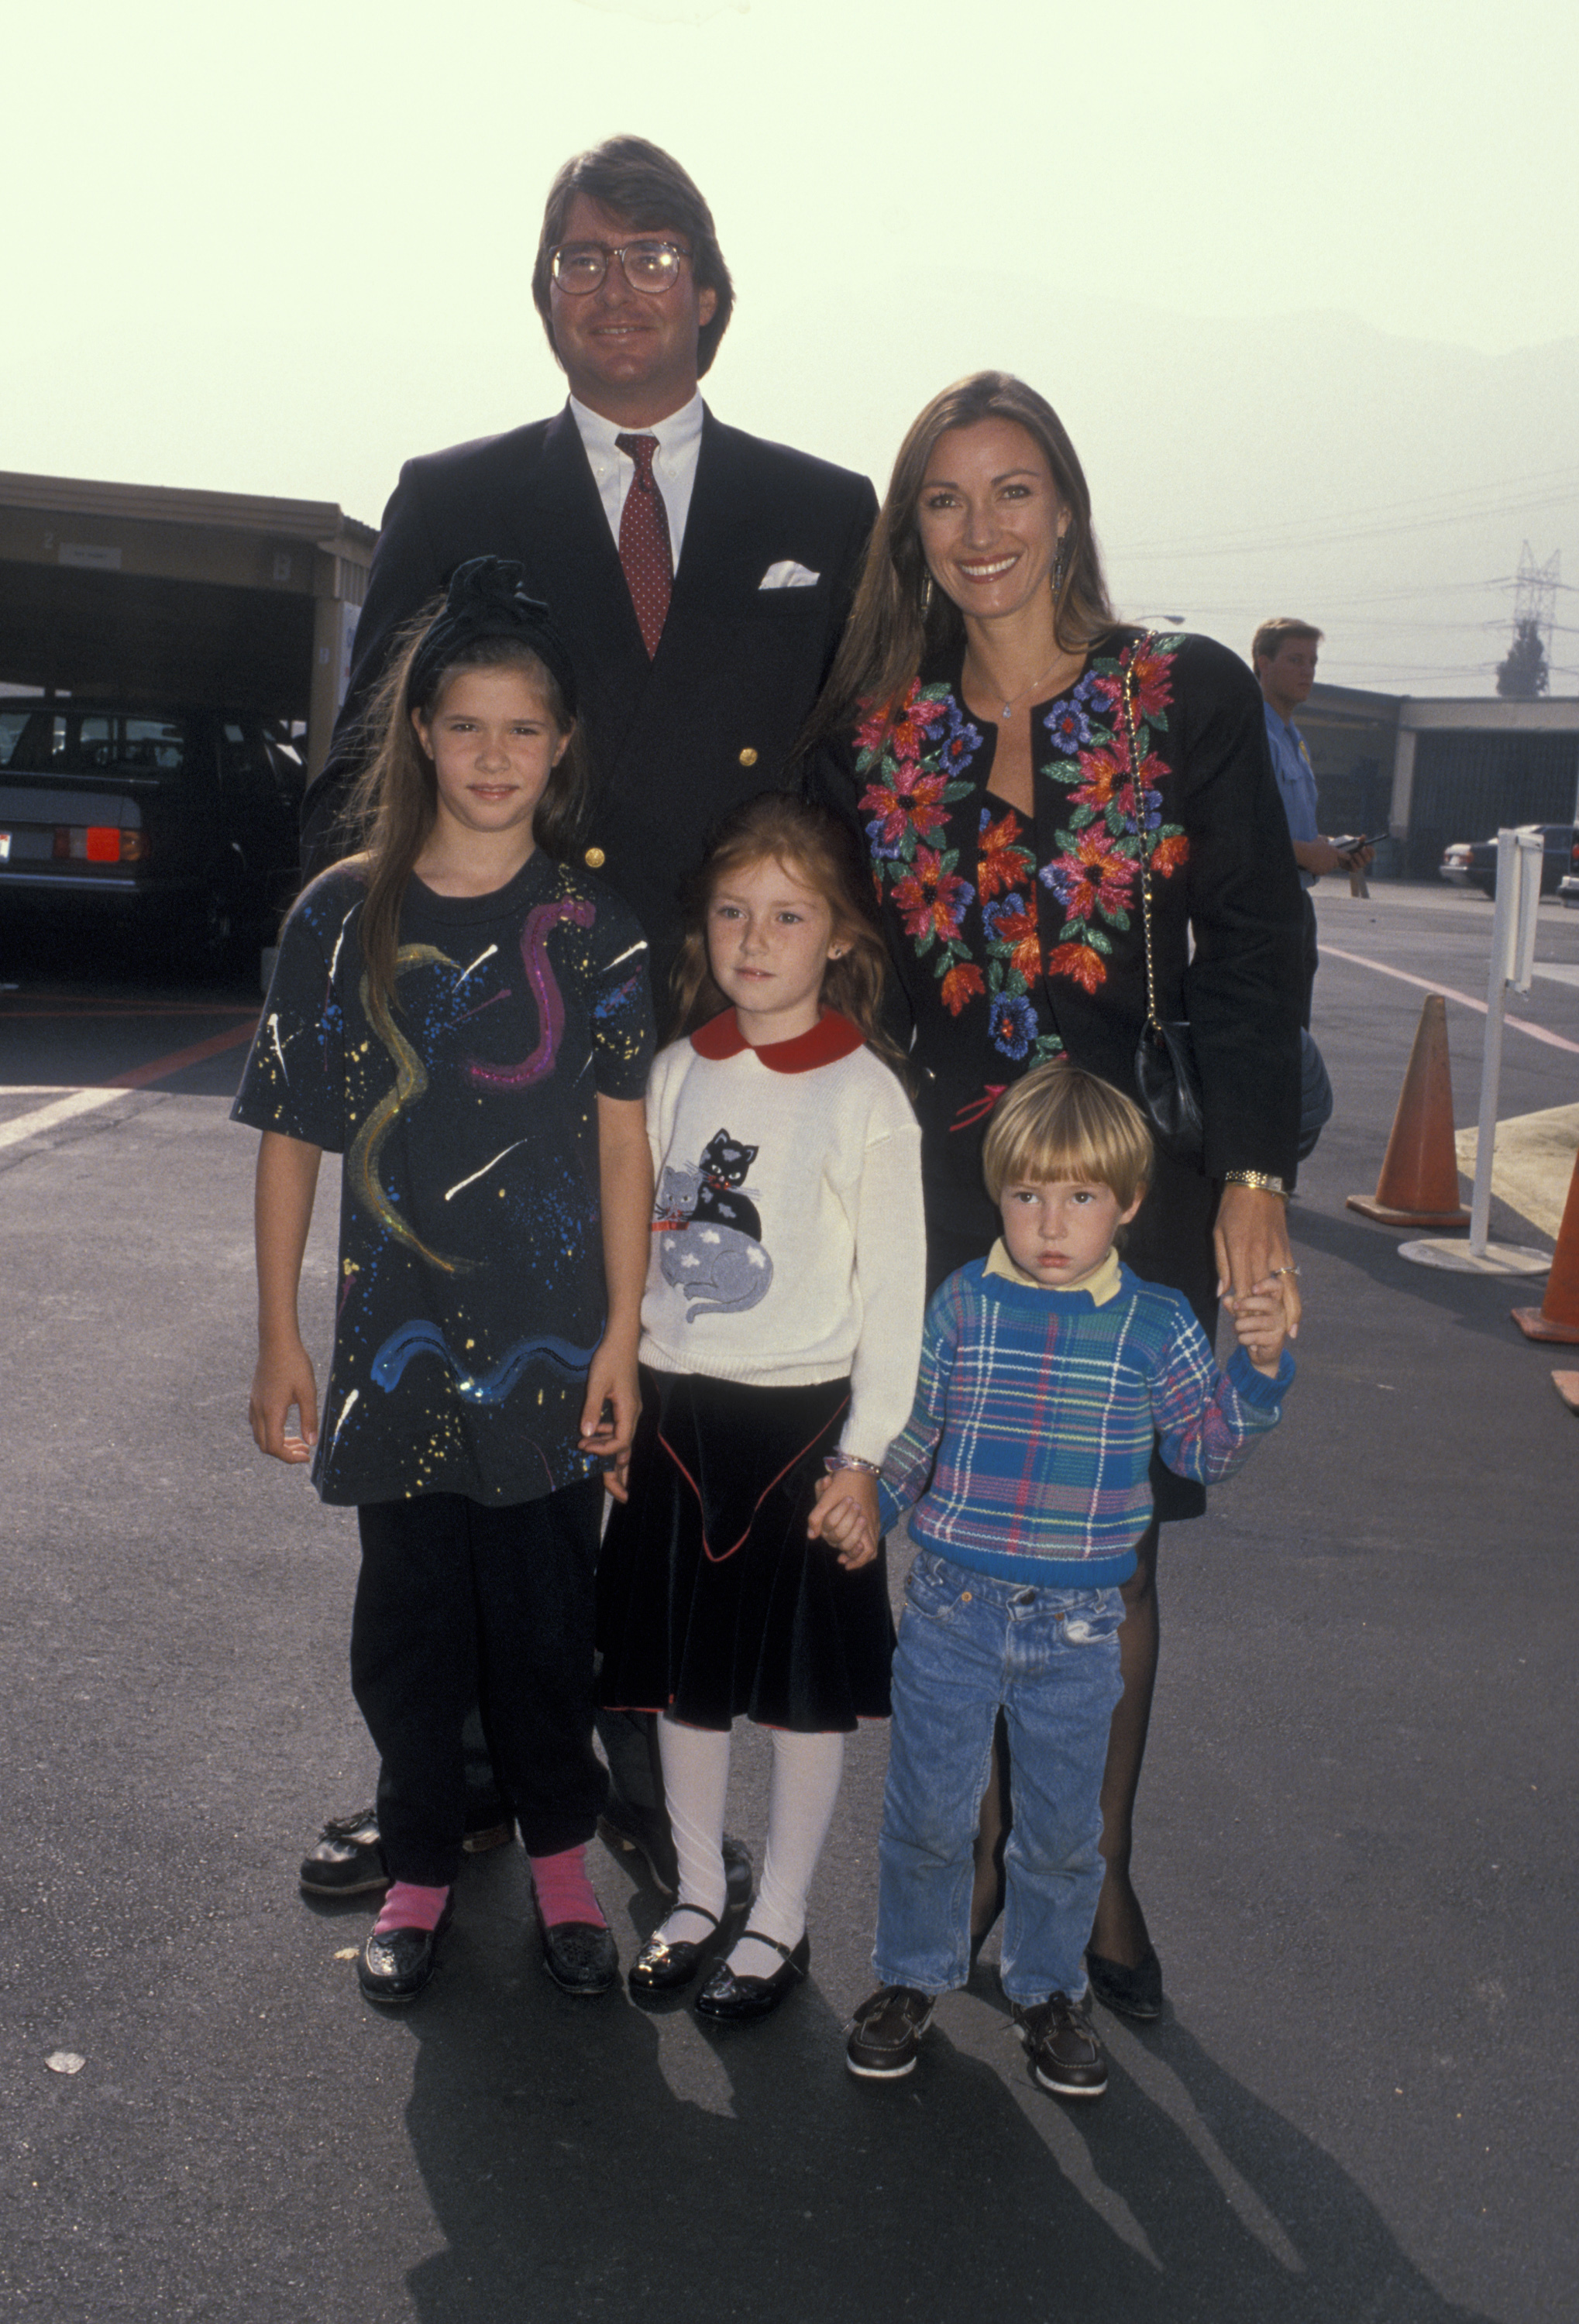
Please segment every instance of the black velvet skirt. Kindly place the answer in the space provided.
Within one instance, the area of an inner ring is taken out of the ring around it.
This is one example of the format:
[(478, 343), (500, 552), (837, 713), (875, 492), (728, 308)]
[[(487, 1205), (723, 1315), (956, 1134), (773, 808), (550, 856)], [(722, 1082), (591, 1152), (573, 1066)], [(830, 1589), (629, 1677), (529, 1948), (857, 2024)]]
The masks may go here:
[(599, 1700), (606, 1709), (671, 1712), (685, 1723), (721, 1730), (739, 1717), (799, 1732), (851, 1731), (861, 1720), (888, 1717), (893, 1634), (884, 1556), (851, 1573), (829, 1545), (806, 1536), (825, 1454), (836, 1447), (850, 1390), (847, 1379), (799, 1387), (762, 1387), (643, 1370), (643, 1409), (632, 1457), (629, 1501), (614, 1506), (598, 1566)]

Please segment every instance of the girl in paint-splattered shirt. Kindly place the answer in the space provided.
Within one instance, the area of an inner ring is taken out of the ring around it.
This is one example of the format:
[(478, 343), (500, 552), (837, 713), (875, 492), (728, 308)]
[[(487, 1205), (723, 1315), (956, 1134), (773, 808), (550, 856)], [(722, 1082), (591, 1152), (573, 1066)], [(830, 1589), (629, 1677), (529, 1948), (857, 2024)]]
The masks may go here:
[[(256, 1202), (261, 1342), (250, 1417), (261, 1450), (311, 1470), (324, 1500), (356, 1505), (364, 1554), (351, 1639), (354, 1690), (383, 1757), (378, 1827), (393, 1884), (359, 1970), (371, 1998), (404, 2001), (426, 1983), (458, 1862), (465, 1812), (460, 1729), (481, 1688), (497, 1762), (516, 1803), (544, 1922), (586, 1923), (613, 1952), (580, 1862), (604, 1794), (591, 1744), (593, 1586), (604, 1466), (622, 1478), (638, 1409), (636, 1350), (652, 1185), (642, 1099), (653, 1045), (645, 941), (625, 906), (563, 858), (586, 793), (572, 669), (551, 622), (506, 560), (479, 558), (456, 574), (445, 605), (393, 659), (357, 810), (367, 844), (310, 884), (293, 910), (233, 1118), (262, 1130)], [(297, 1287), (322, 1151), (344, 1157), (334, 1346), (320, 1429), (313, 1370), (297, 1324)]]

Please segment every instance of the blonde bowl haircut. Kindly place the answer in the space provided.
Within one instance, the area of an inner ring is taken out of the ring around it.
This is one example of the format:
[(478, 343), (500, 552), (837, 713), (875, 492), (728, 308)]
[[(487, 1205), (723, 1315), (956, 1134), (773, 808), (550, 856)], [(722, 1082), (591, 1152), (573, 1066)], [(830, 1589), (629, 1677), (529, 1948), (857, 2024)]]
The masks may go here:
[(997, 1204), (1006, 1185), (1083, 1182), (1107, 1186), (1124, 1210), (1144, 1194), (1154, 1167), (1154, 1145), (1143, 1116), (1131, 1100), (1095, 1076), (1064, 1060), (1054, 1060), (1032, 1069), (1006, 1091), (993, 1111), (983, 1149), (983, 1174), (989, 1196)]

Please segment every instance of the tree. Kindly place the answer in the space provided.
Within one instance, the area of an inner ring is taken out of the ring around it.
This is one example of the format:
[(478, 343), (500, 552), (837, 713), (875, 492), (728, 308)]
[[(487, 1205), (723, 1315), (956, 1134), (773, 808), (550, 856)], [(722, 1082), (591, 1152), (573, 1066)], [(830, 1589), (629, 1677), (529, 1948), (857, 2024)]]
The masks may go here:
[(1532, 701), (1548, 691), (1549, 677), (1546, 651), (1538, 622), (1531, 618), (1518, 621), (1508, 655), (1497, 667), (1496, 690), (1500, 696)]

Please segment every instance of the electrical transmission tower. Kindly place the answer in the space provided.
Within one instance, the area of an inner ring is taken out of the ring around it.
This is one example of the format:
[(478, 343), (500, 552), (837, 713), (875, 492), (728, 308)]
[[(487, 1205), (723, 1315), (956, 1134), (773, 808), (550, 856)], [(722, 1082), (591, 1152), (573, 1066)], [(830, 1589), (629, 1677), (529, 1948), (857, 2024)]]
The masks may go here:
[(1555, 550), (1544, 567), (1537, 564), (1528, 540), (1522, 545), (1517, 575), (1512, 636), (1508, 655), (1497, 669), (1497, 690), (1503, 696), (1533, 699), (1547, 691), (1556, 594), (1560, 586), (1560, 550)]

